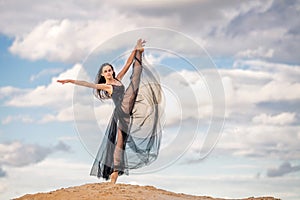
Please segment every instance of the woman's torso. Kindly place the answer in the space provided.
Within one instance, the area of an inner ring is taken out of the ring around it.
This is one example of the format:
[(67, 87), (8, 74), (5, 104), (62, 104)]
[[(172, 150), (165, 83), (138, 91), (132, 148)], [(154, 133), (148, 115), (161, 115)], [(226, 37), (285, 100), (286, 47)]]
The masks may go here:
[(111, 96), (113, 101), (115, 105), (119, 105), (120, 104), (122, 100), (124, 95), (125, 89), (124, 85), (115, 85), (111, 84), (112, 86), (112, 92)]

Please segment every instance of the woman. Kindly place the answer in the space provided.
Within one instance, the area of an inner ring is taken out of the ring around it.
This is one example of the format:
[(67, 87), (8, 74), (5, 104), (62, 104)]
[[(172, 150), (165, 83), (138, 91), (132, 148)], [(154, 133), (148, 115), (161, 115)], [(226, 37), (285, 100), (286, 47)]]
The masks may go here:
[[(96, 97), (100, 99), (112, 98), (115, 108), (109, 124), (106, 130), (105, 136), (100, 147), (90, 174), (107, 179), (111, 178), (111, 182), (115, 183), (119, 175), (128, 174), (128, 169), (136, 169), (149, 164), (154, 161), (157, 157), (160, 144), (161, 132), (160, 123), (159, 119), (161, 115), (160, 109), (161, 97), (161, 88), (157, 78), (146, 66), (142, 64), (142, 55), (144, 48), (145, 40), (139, 39), (134, 49), (130, 55), (125, 65), (116, 77), (113, 66), (108, 63), (104, 63), (100, 68), (95, 83), (90, 83), (85, 81), (68, 79), (64, 80), (58, 80), (61, 84), (72, 83), (81, 86), (89, 87), (94, 89)], [(132, 64), (133, 62), (133, 70), (130, 79), (130, 83), (126, 90), (121, 81), (124, 76)]]

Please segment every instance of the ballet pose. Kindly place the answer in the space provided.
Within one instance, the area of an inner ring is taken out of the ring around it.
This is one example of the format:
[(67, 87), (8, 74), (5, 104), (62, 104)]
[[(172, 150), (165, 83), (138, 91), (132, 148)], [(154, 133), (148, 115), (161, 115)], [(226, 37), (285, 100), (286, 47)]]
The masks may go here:
[[(111, 183), (116, 183), (118, 176), (125, 174), (129, 175), (129, 169), (136, 169), (149, 164), (155, 160), (158, 155), (161, 137), (161, 131), (160, 122), (161, 110), (160, 106), (161, 102), (161, 88), (157, 77), (143, 64), (144, 40), (139, 39), (121, 71), (116, 76), (113, 66), (108, 63), (102, 64), (96, 77), (95, 83), (85, 82), (87, 81), (68, 79), (57, 81), (62, 84), (71, 83), (82, 86), (93, 88), (95, 96), (100, 99), (112, 99), (115, 105), (115, 108), (107, 128), (90, 173), (92, 175), (106, 179), (111, 179)], [(132, 72), (129, 85), (125, 88), (121, 80), (132, 65)]]

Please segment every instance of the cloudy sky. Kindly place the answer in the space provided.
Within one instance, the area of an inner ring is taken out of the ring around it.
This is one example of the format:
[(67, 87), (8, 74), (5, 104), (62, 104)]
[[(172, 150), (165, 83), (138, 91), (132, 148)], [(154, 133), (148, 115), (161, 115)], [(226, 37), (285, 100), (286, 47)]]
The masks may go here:
[(57, 79), (77, 77), (92, 81), (99, 65), (104, 62), (112, 60), (117, 70), (121, 68), (128, 51), (139, 36), (148, 40), (145, 57), (160, 76), (165, 96), (165, 119), (161, 153), (157, 162), (145, 169), (120, 177), (120, 182), (133, 184), (150, 185), (175, 192), (229, 198), (240, 198), (254, 196), (272, 196), (291, 200), (300, 198), (300, 56), (300, 24), (298, 18), (300, 11), (300, 1), (269, 0), (259, 1), (173, 0), (120, 2), (116, 0), (89, 1), (74, 1), (0, 0), (0, 64), (1, 68), (0, 93), (0, 198), (5, 199), (21, 196), (27, 193), (45, 192), (63, 187), (104, 181), (88, 174), (112, 108), (111, 102), (100, 102), (93, 98), (91, 90), (56, 83)]

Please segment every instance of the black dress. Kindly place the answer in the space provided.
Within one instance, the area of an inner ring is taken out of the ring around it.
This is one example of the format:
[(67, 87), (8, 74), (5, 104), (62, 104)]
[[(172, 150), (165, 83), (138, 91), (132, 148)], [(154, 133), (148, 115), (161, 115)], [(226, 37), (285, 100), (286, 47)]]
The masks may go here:
[[(100, 178), (109, 179), (112, 172), (117, 170), (119, 175), (125, 174), (129, 175), (129, 169), (136, 169), (149, 164), (157, 158), (159, 150), (161, 138), (161, 126), (160, 122), (162, 114), (162, 93), (158, 77), (143, 63), (141, 62), (141, 56), (140, 59), (134, 61), (132, 74), (130, 78), (130, 85), (125, 89), (124, 85), (112, 85), (113, 91), (111, 97), (115, 105), (115, 108), (107, 128), (93, 165), (90, 174)], [(117, 146), (118, 137), (121, 137), (121, 142)]]

